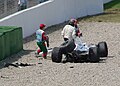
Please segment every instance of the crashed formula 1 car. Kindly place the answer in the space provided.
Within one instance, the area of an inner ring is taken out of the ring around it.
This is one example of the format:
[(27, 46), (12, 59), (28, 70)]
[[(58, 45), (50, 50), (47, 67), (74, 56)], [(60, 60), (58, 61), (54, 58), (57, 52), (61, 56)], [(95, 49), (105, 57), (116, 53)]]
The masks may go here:
[(62, 59), (63, 55), (67, 57), (65, 57), (68, 61), (73, 62), (80, 62), (85, 61), (94, 62), (98, 62), (100, 61), (100, 57), (107, 57), (108, 53), (108, 50), (107, 43), (103, 41), (104, 42), (100, 42), (96, 45), (97, 44), (93, 44), (87, 45), (86, 43), (82, 43), (80, 38), (76, 38), (76, 40), (73, 39), (69, 41), (67, 41), (62, 44), (58, 47), (55, 47), (53, 48), (51, 57), (53, 62), (57, 62), (58, 63), (62, 62)]

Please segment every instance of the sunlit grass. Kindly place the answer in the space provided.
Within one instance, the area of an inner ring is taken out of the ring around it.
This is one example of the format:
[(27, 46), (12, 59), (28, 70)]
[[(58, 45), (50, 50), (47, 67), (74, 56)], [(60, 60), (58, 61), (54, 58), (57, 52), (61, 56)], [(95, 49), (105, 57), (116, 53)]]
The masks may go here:
[(104, 13), (98, 15), (83, 17), (85, 18), (81, 18), (78, 20), (82, 21), (93, 22), (91, 21), (100, 22), (120, 22), (120, 0), (114, 0), (104, 5)]

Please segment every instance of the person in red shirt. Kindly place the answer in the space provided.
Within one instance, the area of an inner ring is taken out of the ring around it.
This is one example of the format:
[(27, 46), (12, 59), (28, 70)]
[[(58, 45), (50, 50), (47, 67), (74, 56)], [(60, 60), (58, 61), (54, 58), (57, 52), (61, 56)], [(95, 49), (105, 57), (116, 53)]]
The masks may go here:
[[(44, 56), (42, 57), (46, 59), (47, 57), (47, 51), (48, 53), (47, 48), (48, 46), (49, 48), (48, 37), (43, 30), (45, 28), (45, 24), (40, 24), (39, 28), (40, 27), (41, 28), (36, 31), (36, 41), (39, 48), (36, 53), (38, 56), (40, 52), (43, 52), (42, 56)], [(45, 41), (46, 43), (47, 41), (47, 47), (46, 45)]]

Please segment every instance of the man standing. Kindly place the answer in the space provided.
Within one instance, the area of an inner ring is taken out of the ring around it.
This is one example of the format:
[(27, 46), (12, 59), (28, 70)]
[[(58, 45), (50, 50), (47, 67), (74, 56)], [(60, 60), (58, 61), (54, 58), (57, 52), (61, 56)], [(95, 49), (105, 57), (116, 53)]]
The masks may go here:
[(27, 0), (19, 0), (18, 3), (18, 11), (23, 10), (27, 8)]
[(75, 19), (70, 19), (69, 23), (64, 27), (61, 33), (62, 37), (63, 35), (64, 41), (74, 39), (77, 35), (78, 37), (82, 36), (82, 33), (81, 33), (77, 24), (77, 20)]
[[(65, 42), (68, 41), (72, 40), (73, 38), (75, 41), (77, 36), (80, 37), (82, 33), (81, 34), (79, 28), (77, 24), (77, 20), (75, 19), (70, 19), (68, 24), (66, 25), (65, 26), (62, 31), (61, 34), (63, 37)], [(64, 60), (63, 59), (64, 62), (68, 61), (72, 61), (72, 58), (69, 58), (67, 53), (66, 56)], [(75, 43), (76, 45), (76, 40)]]
[(61, 33), (62, 37), (63, 35), (64, 41), (70, 40), (75, 38), (73, 37), (76, 37), (76, 28), (74, 26), (74, 21), (72, 20), (70, 20), (68, 24), (64, 27)]
[[(44, 52), (43, 53), (42, 55), (45, 60), (47, 56), (47, 51), (48, 53), (47, 48), (48, 46), (49, 47), (48, 39), (49, 41), (48, 36), (46, 36), (45, 32), (42, 30), (45, 28), (45, 24), (40, 24), (40, 28), (36, 31), (36, 41), (39, 48), (36, 53), (38, 56), (40, 52)], [(46, 46), (45, 42), (47, 42), (47, 47)]]

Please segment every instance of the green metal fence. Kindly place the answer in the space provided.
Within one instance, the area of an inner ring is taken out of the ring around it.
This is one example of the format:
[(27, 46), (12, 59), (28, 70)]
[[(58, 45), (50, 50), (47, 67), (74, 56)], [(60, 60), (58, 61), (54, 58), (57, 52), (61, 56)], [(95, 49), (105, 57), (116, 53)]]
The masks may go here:
[(4, 37), (3, 33), (0, 33), (0, 60), (4, 58), (5, 54), (4, 53)]
[(22, 32), (22, 28), (20, 27), (6, 26), (0, 26), (0, 60), (1, 60), (9, 56), (18, 52), (23, 49), (23, 42), (22, 39), (23, 41)]

